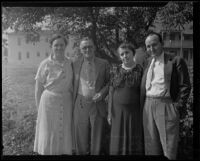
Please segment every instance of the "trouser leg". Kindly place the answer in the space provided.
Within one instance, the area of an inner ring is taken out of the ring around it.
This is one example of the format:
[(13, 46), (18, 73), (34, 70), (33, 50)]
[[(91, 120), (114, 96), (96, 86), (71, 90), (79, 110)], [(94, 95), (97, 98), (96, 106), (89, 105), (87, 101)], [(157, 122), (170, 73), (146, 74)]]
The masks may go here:
[(102, 154), (103, 146), (103, 139), (105, 139), (105, 124), (106, 122), (105, 118), (99, 115), (95, 115), (97, 116), (92, 116), (90, 117), (91, 127), (91, 155), (98, 155)]
[(156, 122), (160, 135), (160, 139), (161, 141), (164, 154), (168, 159), (176, 159), (177, 150), (179, 137), (179, 113), (172, 103), (171, 100), (167, 100), (163, 101), (158, 101), (157, 104), (156, 114), (157, 114), (156, 118)]
[(160, 140), (158, 129), (157, 129), (154, 116), (155, 110), (155, 105), (156, 105), (154, 100), (152, 99), (146, 98), (146, 99), (143, 111), (143, 121), (144, 135), (145, 151), (145, 155), (161, 155), (163, 154), (162, 150), (162, 146)]
[(76, 150), (76, 154), (81, 155), (87, 155), (89, 152), (90, 146), (89, 142), (90, 134), (90, 125), (88, 113), (87, 107), (83, 107), (82, 102), (81, 104), (81, 100), (78, 96), (76, 103), (75, 103), (74, 120), (75, 140)]

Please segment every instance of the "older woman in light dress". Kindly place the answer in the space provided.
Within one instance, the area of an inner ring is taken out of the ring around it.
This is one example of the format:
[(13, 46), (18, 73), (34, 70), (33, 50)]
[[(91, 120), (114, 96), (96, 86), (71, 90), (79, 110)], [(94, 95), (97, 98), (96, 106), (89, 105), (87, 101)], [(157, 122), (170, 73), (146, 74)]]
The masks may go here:
[(73, 73), (72, 69), (71, 62), (65, 57), (64, 52), (67, 45), (67, 40), (62, 36), (57, 34), (52, 37), (50, 43), (52, 51), (49, 57), (42, 61), (39, 67), (35, 78), (36, 82), (35, 89), (35, 93), (36, 105), (38, 109), (38, 113), (36, 125), (36, 129), (34, 145), (34, 152), (43, 155), (60, 155), (64, 154), (71, 155), (72, 153), (72, 130), (72, 111), (73, 113), (72, 106), (72, 85)]

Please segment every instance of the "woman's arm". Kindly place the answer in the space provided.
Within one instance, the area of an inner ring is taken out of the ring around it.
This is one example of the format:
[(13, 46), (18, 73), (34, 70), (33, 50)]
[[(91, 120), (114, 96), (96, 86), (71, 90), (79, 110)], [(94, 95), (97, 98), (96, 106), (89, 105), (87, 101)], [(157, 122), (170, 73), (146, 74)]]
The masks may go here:
[(35, 90), (35, 99), (37, 110), (39, 107), (40, 99), (43, 91), (44, 89), (43, 84), (39, 81), (36, 79)]
[(112, 106), (113, 102), (112, 102), (113, 100), (112, 96), (113, 98), (113, 92), (114, 90), (112, 86), (109, 87), (109, 91), (108, 104), (108, 115), (107, 119), (109, 124), (111, 125), (112, 111)]

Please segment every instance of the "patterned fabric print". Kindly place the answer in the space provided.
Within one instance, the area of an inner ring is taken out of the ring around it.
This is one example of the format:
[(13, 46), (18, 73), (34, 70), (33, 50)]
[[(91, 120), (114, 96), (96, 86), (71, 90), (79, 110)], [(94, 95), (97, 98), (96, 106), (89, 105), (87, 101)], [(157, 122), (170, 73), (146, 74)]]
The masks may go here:
[(128, 71), (122, 68), (120, 64), (119, 66), (113, 68), (111, 72), (111, 79), (110, 84), (115, 88), (123, 88), (126, 84), (126, 86), (130, 87), (137, 84), (141, 82), (142, 72), (142, 68), (138, 63), (133, 69), (129, 70)]

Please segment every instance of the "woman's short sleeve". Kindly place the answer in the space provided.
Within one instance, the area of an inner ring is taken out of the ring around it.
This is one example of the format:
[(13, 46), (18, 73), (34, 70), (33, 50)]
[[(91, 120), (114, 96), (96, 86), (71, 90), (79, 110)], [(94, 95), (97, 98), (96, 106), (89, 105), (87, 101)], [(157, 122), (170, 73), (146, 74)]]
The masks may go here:
[(39, 65), (35, 78), (35, 80), (37, 80), (43, 84), (46, 82), (46, 65), (48, 65), (44, 62), (43, 62)]

